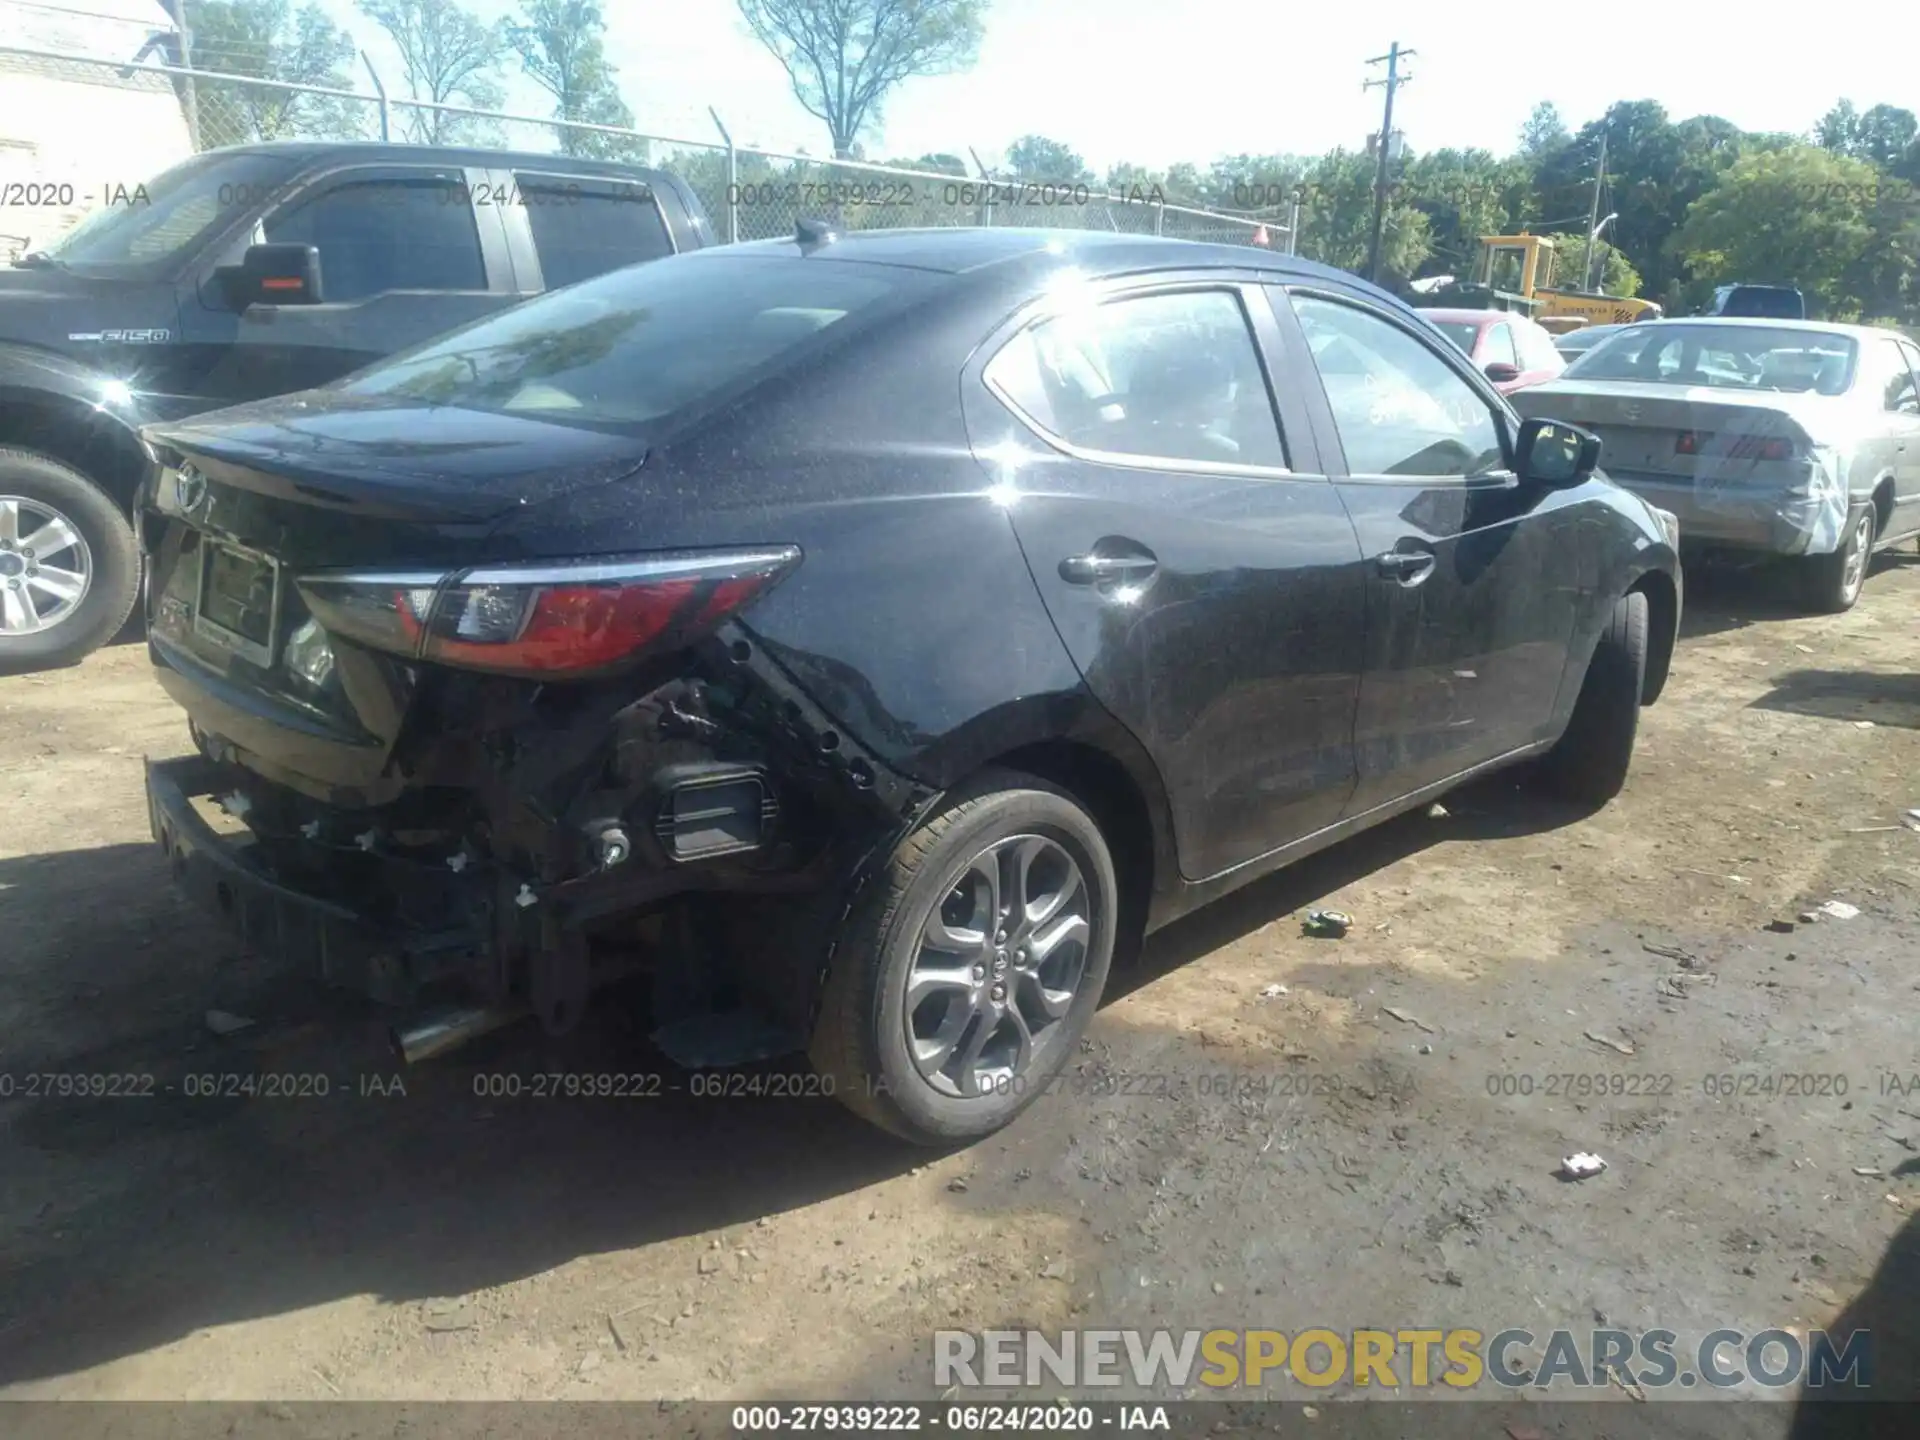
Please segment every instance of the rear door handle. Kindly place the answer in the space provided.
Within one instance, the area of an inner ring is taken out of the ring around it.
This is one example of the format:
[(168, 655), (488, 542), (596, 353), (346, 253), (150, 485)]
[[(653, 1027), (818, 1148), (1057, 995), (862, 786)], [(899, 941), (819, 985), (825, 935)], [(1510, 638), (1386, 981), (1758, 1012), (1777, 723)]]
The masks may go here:
[(1389, 551), (1376, 556), (1376, 565), (1384, 573), (1395, 577), (1404, 585), (1414, 585), (1425, 579), (1432, 571), (1436, 563), (1436, 556), (1429, 552), (1407, 551)]
[(1157, 559), (1150, 554), (1104, 555), (1094, 553), (1066, 558), (1059, 563), (1059, 574), (1067, 583), (1079, 585), (1099, 585), (1121, 583), (1140, 583), (1151, 577), (1157, 570)]

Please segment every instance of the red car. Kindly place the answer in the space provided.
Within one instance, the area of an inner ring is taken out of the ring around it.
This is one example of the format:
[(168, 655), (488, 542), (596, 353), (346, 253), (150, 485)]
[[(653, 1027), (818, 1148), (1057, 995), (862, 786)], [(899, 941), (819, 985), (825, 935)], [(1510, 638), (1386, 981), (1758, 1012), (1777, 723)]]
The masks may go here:
[(1567, 363), (1555, 347), (1551, 334), (1527, 316), (1505, 311), (1461, 309), (1430, 309), (1420, 312), (1472, 358), (1503, 395), (1559, 377)]

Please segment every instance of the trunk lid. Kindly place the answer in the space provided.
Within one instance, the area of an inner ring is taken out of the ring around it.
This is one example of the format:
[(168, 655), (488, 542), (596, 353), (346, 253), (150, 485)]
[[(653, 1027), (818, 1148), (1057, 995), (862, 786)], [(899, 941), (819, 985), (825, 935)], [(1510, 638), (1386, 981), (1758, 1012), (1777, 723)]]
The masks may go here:
[[(1615, 477), (1641, 475), (1685, 482), (1704, 472), (1786, 476), (1782, 466), (1798, 463), (1810, 447), (1810, 428), (1822, 411), (1830, 411), (1834, 400), (1775, 391), (1751, 393), (1708, 387), (1683, 387), (1646, 383), (1560, 379), (1513, 393), (1508, 400), (1523, 416), (1559, 419), (1596, 433), (1602, 441), (1601, 468)], [(1762, 459), (1766, 441), (1782, 442), (1793, 449), (1795, 460)]]
[(304, 572), (344, 567), (439, 572), (502, 558), (501, 522), (533, 506), (634, 475), (646, 461), (646, 442), (632, 435), (532, 418), (332, 394), (284, 397), (144, 430), (162, 466), (144, 499), (141, 526), (149, 567), (147, 630), (162, 683), (204, 731), (238, 746), (255, 768), (313, 791), (368, 792), (376, 787), (412, 704), (420, 667), (331, 637), (314, 623), (293, 581)]

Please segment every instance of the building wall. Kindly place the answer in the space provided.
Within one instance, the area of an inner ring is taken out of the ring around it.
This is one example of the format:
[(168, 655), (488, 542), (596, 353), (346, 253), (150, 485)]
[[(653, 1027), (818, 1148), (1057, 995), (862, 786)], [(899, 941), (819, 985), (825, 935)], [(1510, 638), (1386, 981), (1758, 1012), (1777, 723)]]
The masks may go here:
[(98, 57), (105, 63), (82, 65), (0, 54), (0, 260), (45, 245), (124, 186), (127, 191), (193, 152), (175, 89), (164, 77), (142, 74), (121, 78), (116, 67), (130, 62), (152, 35), (174, 28), (157, 0), (0, 0), (0, 35), (8, 45)]

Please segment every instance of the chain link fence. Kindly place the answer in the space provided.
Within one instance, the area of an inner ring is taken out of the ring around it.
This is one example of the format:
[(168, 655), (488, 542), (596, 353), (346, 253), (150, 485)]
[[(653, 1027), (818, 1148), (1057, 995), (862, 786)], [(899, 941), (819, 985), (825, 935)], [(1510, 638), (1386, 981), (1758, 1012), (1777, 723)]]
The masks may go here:
[[(1041, 183), (820, 158), (734, 145), (716, 113), (717, 141), (655, 134), (152, 63), (130, 64), (77, 54), (0, 46), (0, 93), (17, 77), (83, 114), (98, 115), (103, 106), (140, 117), (135, 123), (180, 131), (182, 153), (265, 141), (302, 139), (456, 145), (604, 159), (663, 168), (685, 179), (700, 197), (721, 239), (742, 241), (791, 235), (802, 218), (826, 220), (843, 230), (970, 225), (1088, 229), (1290, 249), (1288, 226), (1276, 219), (1229, 215), (1170, 203), (1146, 188), (1120, 195), (1084, 182)], [(76, 185), (68, 224), (103, 199), (95, 186)], [(54, 229), (43, 206), (34, 243), (45, 243)], [(0, 209), (0, 247), (17, 223)], [(107, 148), (118, 171), (125, 159), (116, 147)], [(39, 163), (45, 179), (53, 177), (48, 156)], [(129, 188), (147, 176), (125, 175)]]

